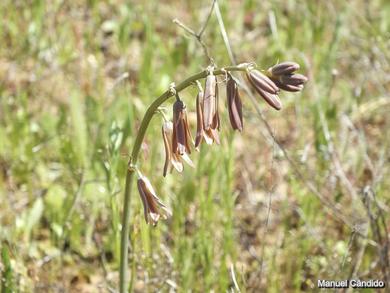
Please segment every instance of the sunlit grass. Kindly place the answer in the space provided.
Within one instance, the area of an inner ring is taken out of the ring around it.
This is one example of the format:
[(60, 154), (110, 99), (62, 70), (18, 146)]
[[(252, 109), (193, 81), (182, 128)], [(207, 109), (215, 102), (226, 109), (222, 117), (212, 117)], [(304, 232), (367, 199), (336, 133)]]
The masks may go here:
[[(63, 289), (76, 292), (97, 292), (116, 287), (118, 277), (120, 220), (124, 179), (130, 146), (148, 104), (174, 81), (179, 82), (185, 77), (208, 66), (197, 43), (171, 22), (175, 16), (196, 29), (200, 26), (209, 8), (208, 1), (158, 4), (88, 1), (33, 1), (29, 3), (5, 0), (0, 5), (0, 223), (2, 292), (58, 292)], [(360, 250), (365, 247), (356, 275), (366, 279), (381, 278), (380, 268), (375, 265), (379, 253), (369, 240), (377, 240), (370, 229), (366, 241), (335, 218), (299, 177), (269, 136), (244, 93), (244, 131), (242, 135), (233, 133), (229, 128), (224, 89), (221, 84), (222, 146), (203, 147), (192, 156), (196, 169), (186, 166), (182, 175), (175, 173), (163, 178), (163, 144), (160, 131), (162, 119), (156, 115), (147, 134), (139, 163), (173, 213), (173, 217), (154, 228), (145, 225), (139, 198), (132, 198), (130, 269), (132, 273), (132, 287), (139, 292), (176, 289), (180, 292), (224, 292), (234, 288), (232, 269), (241, 291), (295, 292), (315, 290), (317, 278), (346, 278), (355, 269)], [(334, 205), (339, 205), (345, 216), (355, 224), (367, 226), (366, 212), (360, 198), (364, 187), (370, 185), (386, 211), (389, 204), (389, 116), (389, 54), (390, 8), (387, 1), (232, 1), (220, 3), (232, 46), (238, 60), (254, 60), (260, 68), (267, 68), (279, 60), (297, 59), (310, 78), (307, 89), (300, 95), (282, 95), (284, 107), (280, 113), (268, 110), (259, 98), (259, 103), (278, 138), (307, 181), (311, 182)], [(218, 66), (230, 63), (216, 20), (212, 17), (204, 38)], [(181, 96), (191, 111), (189, 119), (195, 132), (195, 89), (189, 89)], [(335, 151), (337, 161), (332, 160), (329, 148)], [(171, 102), (166, 105), (170, 115)]]

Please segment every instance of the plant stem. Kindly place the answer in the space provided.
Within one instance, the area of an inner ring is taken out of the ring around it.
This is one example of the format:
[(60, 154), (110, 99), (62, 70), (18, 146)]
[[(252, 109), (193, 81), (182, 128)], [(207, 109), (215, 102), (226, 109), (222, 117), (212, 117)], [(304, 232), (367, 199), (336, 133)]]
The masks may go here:
[[(171, 90), (167, 90), (152, 103), (147, 110), (143, 118), (138, 132), (136, 137), (129, 162), (129, 167), (127, 171), (124, 196), (124, 201), (122, 222), (120, 256), (120, 293), (124, 293), (127, 292), (128, 280), (127, 276), (128, 258), (128, 250), (130, 210), (131, 196), (134, 173), (134, 169), (132, 166), (136, 165), (141, 146), (147, 129), (152, 118), (159, 106), (160, 106), (167, 100), (175, 94)], [(185, 89), (198, 80), (204, 78), (208, 75), (208, 71), (204, 70), (188, 78), (176, 86), (175, 89), (177, 93)], [(220, 75), (225, 74), (226, 71), (245, 71), (249, 64), (244, 63), (236, 66), (231, 66), (213, 70), (213, 75)]]

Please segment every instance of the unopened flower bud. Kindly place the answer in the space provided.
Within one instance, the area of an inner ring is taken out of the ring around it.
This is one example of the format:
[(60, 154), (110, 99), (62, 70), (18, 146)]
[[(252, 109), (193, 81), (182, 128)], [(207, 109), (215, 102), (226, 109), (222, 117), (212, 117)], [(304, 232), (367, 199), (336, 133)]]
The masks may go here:
[(242, 131), (243, 129), (242, 109), (242, 105), (239, 93), (237, 84), (233, 78), (229, 73), (228, 77), (226, 89), (227, 102), (228, 106), (229, 118), (233, 129), (236, 130)]
[(267, 71), (270, 72), (272, 76), (277, 76), (291, 74), (296, 71), (300, 68), (299, 64), (298, 64), (294, 62), (287, 61), (274, 65)]
[(296, 86), (301, 85), (307, 82), (307, 77), (301, 74), (299, 74), (295, 73), (297, 74), (286, 75), (282, 75), (279, 80), (283, 84)]
[(260, 91), (259, 90), (267, 92), (271, 94), (277, 94), (279, 91), (279, 89), (271, 79), (259, 71), (257, 70), (251, 70), (247, 72), (247, 77), (251, 84), (255, 87), (256, 91)]

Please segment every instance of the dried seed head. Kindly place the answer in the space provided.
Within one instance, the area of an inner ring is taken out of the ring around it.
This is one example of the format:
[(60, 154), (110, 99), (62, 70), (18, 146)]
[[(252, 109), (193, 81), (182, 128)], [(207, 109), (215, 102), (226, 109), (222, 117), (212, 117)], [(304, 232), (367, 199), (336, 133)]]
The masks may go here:
[(268, 72), (271, 73), (272, 76), (278, 76), (282, 75), (291, 74), (295, 71), (299, 70), (300, 67), (298, 63), (287, 61), (275, 65), (268, 69)]
[(172, 153), (179, 155), (184, 155), (184, 153), (191, 154), (190, 144), (193, 143), (192, 137), (190, 131), (187, 119), (186, 107), (183, 101), (177, 99), (173, 106), (173, 125), (172, 148)]
[(141, 175), (137, 181), (137, 185), (140, 196), (143, 204), (144, 210), (144, 215), (146, 223), (151, 224), (155, 226), (160, 218), (166, 219), (167, 217), (171, 216), (171, 212), (168, 209), (157, 196), (149, 180), (145, 176)]
[(239, 93), (237, 84), (233, 78), (229, 73), (228, 77), (226, 89), (227, 102), (228, 104), (229, 118), (233, 129), (236, 130), (242, 131), (243, 129), (242, 109), (242, 105)]

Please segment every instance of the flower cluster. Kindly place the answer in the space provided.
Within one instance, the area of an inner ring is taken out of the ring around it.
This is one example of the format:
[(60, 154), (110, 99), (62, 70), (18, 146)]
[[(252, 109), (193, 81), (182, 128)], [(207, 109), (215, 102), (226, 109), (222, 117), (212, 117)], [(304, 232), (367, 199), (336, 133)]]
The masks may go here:
[[(219, 132), (220, 128), (218, 82), (211, 67), (205, 80), (204, 91), (198, 81), (199, 91), (196, 98), (196, 112), (197, 122), (195, 142), (192, 137), (187, 117), (187, 108), (176, 92), (176, 100), (173, 105), (173, 121), (164, 121), (162, 128), (162, 133), (165, 151), (165, 161), (163, 172), (164, 177), (175, 168), (179, 172), (183, 172), (183, 161), (192, 167), (194, 166), (189, 156), (191, 152), (191, 148), (193, 144), (198, 151), (203, 140), (210, 146), (213, 142), (220, 144)], [(264, 71), (260, 71), (249, 65), (246, 69), (246, 77), (254, 89), (270, 106), (277, 110), (283, 108), (279, 96), (280, 89), (291, 92), (301, 91), (307, 81), (306, 77), (295, 72), (299, 69), (299, 64), (292, 62), (282, 62)], [(147, 178), (141, 175), (138, 181), (138, 187), (144, 207), (145, 221), (156, 225), (160, 217), (165, 218), (170, 214), (165, 205), (160, 201)], [(243, 122), (242, 105), (237, 82), (231, 74), (226, 71), (226, 96), (230, 122), (233, 130), (243, 131)]]
[(267, 73), (268, 73), (271, 79), (275, 84), (279, 88), (286, 91), (293, 92), (298, 92), (303, 89), (304, 85), (307, 81), (307, 77), (301, 74), (293, 73), (299, 69), (299, 64), (292, 62), (283, 62), (272, 67), (268, 69)]

